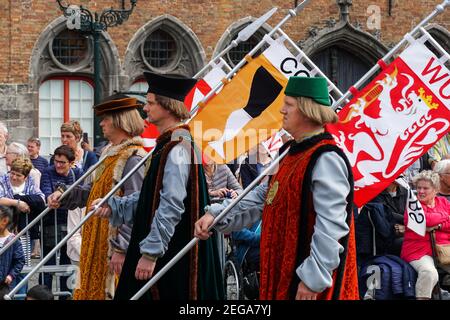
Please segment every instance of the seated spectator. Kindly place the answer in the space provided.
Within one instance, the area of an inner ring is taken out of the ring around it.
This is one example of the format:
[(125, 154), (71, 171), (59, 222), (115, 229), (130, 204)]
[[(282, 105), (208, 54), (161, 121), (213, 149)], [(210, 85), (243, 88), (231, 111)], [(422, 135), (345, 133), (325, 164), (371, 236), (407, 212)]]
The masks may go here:
[[(26, 158), (25, 159), (19, 158), (13, 161), (11, 165), (10, 172), (0, 177), (0, 205), (7, 206), (15, 210), (13, 223), (16, 230), (14, 231), (20, 231), (25, 227), (27, 218), (30, 221), (45, 209), (44, 194), (38, 189), (36, 189), (34, 179), (30, 176), (29, 176), (32, 166), (30, 159)], [(23, 243), (24, 244), (27, 264), (29, 264), (30, 259), (29, 255), (30, 249), (29, 239), (24, 234)]]
[[(0, 285), (6, 286), (8, 290), (4, 289), (0, 294), (0, 299), (3, 299), (3, 296), (9, 292), (10, 286), (14, 285), (16, 282), (14, 281), (20, 274), (25, 263), (24, 253), (21, 245), (19, 241), (16, 241), (13, 245), (0, 256)], [(9, 242), (14, 238), (14, 234), (9, 231), (8, 226), (12, 221), (13, 215), (12, 210), (8, 207), (0, 205), (0, 249), (4, 247)]]
[(438, 162), (435, 166), (434, 171), (439, 174), (440, 182), (440, 186), (438, 196), (440, 196), (444, 197), (448, 200), (450, 201), (450, 159), (446, 159)]
[[(29, 158), (33, 164), (28, 149), (24, 145), (14, 142), (8, 146), (7, 153), (6, 162), (9, 167), (13, 161), (18, 158)], [(30, 234), (32, 242), (31, 248), (33, 252), (31, 254), (32, 258), (36, 258), (40, 257), (40, 241), (39, 224), (37, 224), (30, 230)], [(31, 170), (29, 175), (32, 177), (35, 183), (35, 188), (39, 189), (40, 182), (41, 176), (41, 172), (37, 169), (34, 166)], [(41, 157), (45, 162), (47, 161)]]
[(259, 271), (260, 251), (261, 220), (259, 220), (249, 228), (245, 228), (240, 231), (232, 232), (231, 237), (236, 250), (234, 251), (234, 255), (239, 266), (242, 266), (245, 260), (247, 271)]
[(206, 181), (208, 186), (208, 191), (212, 202), (220, 202), (227, 198), (236, 198), (238, 194), (242, 192), (242, 188), (226, 164), (219, 165), (205, 155), (204, 158), (204, 165)]
[[(63, 145), (55, 149), (54, 154), (54, 165), (49, 166), (44, 172), (41, 181), (41, 189), (47, 198), (54, 192), (60, 188), (64, 188), (71, 185), (80, 178), (83, 172), (81, 168), (73, 168), (75, 157), (74, 151), (67, 145)], [(49, 214), (43, 218), (43, 245), (44, 255), (47, 255), (56, 245), (61, 239), (67, 235), (68, 213), (68, 209), (56, 209), (53, 214)], [(60, 248), (60, 264), (72, 264), (67, 254), (67, 243)], [(45, 272), (44, 277), (44, 283), (47, 287), (52, 288), (52, 282), (53, 278), (51, 274)], [(60, 277), (60, 287), (62, 291), (68, 291), (67, 284), (67, 277)], [(56, 265), (55, 255), (46, 262), (46, 265)], [(56, 228), (57, 232), (55, 236), (55, 216), (56, 215), (57, 226)]]
[(52, 293), (47, 286), (43, 285), (37, 285), (33, 287), (28, 291), (25, 301), (26, 300), (54, 300), (54, 297)]
[[(10, 167), (13, 161), (18, 158), (25, 159), (25, 158), (30, 159), (28, 149), (22, 144), (16, 142), (12, 142), (7, 148), (6, 157), (6, 163), (8, 167)], [(41, 174), (38, 170), (33, 167), (32, 168), (29, 174), (32, 177), (35, 184), (36, 189), (39, 189)]]
[(393, 225), (395, 236), (392, 243), (387, 249), (387, 253), (395, 255), (400, 256), (401, 249), (405, 230), (404, 221), (404, 215), (408, 194), (408, 190), (400, 186), (397, 182), (394, 181), (375, 198), (370, 202), (376, 202), (384, 204), (384, 209), (389, 211), (387, 214), (390, 218)]
[[(81, 147), (81, 140), (83, 133), (83, 131), (78, 121), (70, 121), (62, 124), (61, 127), (61, 143), (70, 147), (74, 151), (75, 155), (75, 160), (73, 163), (74, 166), (82, 169), (83, 173), (87, 171), (90, 167), (98, 161), (97, 157), (95, 153), (91, 151), (85, 150)], [(50, 164), (54, 165), (53, 164), (53, 156), (50, 160)]]
[[(436, 244), (450, 244), (450, 203), (446, 198), (437, 196), (439, 188), (439, 177), (437, 173), (426, 170), (415, 176), (413, 180), (417, 191), (417, 197), (423, 208), (425, 215), (427, 229), (432, 228), (437, 229), (436, 234)], [(406, 229), (401, 254), (401, 258), (411, 264), (418, 274), (416, 285), (416, 298), (422, 300), (431, 299), (433, 289), (438, 281), (438, 272), (433, 260), (430, 238), (429, 232), (424, 237), (407, 228)], [(450, 272), (450, 266), (438, 266), (449, 272)], [(407, 225), (409, 217), (405, 211), (405, 225)]]
[(49, 163), (44, 157), (40, 156), (40, 152), (41, 142), (39, 138), (35, 137), (32, 137), (28, 139), (27, 143), (27, 147), (29, 154), (29, 156), (33, 164), (34, 168), (36, 168), (42, 174), (44, 169), (48, 167)]

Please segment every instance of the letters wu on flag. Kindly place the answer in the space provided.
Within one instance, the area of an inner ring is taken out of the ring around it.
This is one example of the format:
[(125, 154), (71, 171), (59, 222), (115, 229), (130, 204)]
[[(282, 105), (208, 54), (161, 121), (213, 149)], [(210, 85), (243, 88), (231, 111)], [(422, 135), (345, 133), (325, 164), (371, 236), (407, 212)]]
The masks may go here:
[(280, 129), (282, 122), (282, 117), (279, 112), (284, 100), (284, 89), (287, 83), (287, 76), (300, 72), (309, 75), (305, 67), (297, 61), (289, 51), (280, 42), (272, 40), (270, 47), (238, 71), (231, 81), (224, 86), (221, 92), (211, 99), (206, 105), (193, 119), (191, 125), (195, 141), (209, 157), (219, 164), (229, 162), (267, 138)]
[(450, 119), (450, 72), (437, 58), (433, 53), (422, 44), (415, 43), (409, 47), (346, 105), (339, 113), (339, 124), (326, 126), (348, 157), (353, 168), (355, 184), (355, 202), (359, 207), (369, 201), (385, 188), (407, 168), (449, 131)]

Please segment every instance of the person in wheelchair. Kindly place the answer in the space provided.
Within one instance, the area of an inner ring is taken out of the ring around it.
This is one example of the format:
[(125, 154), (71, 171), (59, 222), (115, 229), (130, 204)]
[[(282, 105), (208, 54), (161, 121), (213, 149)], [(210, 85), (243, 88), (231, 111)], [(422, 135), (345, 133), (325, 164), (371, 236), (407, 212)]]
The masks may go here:
[(238, 264), (238, 267), (242, 269), (243, 282), (242, 280), (244, 293), (247, 299), (253, 300), (258, 298), (259, 294), (259, 282), (260, 260), (260, 244), (261, 224), (261, 220), (259, 220), (248, 229), (245, 228), (240, 231), (231, 232), (231, 237), (233, 244), (233, 253), (235, 260)]

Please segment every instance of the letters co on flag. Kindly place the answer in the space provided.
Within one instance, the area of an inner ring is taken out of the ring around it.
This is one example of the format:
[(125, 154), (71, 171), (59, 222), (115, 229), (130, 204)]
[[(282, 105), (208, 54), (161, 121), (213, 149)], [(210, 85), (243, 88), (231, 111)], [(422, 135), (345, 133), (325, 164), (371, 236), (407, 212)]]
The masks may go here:
[(359, 207), (369, 201), (386, 187), (449, 131), (450, 121), (450, 72), (426, 46), (417, 41), (412, 44), (349, 102), (339, 113), (339, 123), (327, 127), (348, 157), (353, 168), (355, 184), (355, 203)]
[(192, 119), (191, 126), (194, 138), (197, 144), (202, 147), (203, 152), (217, 163), (228, 163), (259, 143), (266, 140), (281, 128), (282, 117), (279, 112), (284, 100), (284, 90), (289, 76), (296, 74), (309, 75), (309, 71), (301, 64), (283, 44), (283, 38), (274, 40), (266, 36), (265, 39), (270, 45), (262, 54), (251, 60), (237, 72), (230, 82), (226, 83), (220, 92), (207, 102), (206, 106)]

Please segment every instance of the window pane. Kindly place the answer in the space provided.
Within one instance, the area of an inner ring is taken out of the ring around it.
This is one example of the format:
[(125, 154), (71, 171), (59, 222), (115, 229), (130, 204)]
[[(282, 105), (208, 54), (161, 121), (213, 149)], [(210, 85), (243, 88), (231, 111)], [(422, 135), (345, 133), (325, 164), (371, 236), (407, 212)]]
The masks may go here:
[(66, 29), (59, 33), (53, 40), (52, 44), (52, 48), (53, 54), (58, 61), (64, 65), (73, 65), (78, 63), (85, 59), (87, 55), (88, 51), (88, 43), (87, 38), (77, 31), (72, 31)]
[(71, 99), (75, 99), (73, 98), (79, 99), (80, 95), (80, 81), (73, 81), (73, 80), (69, 82), (69, 87), (70, 95)]
[(94, 93), (93, 88), (89, 82), (82, 80), (70, 80), (70, 88), (77, 88), (74, 92), (70, 91), (70, 119), (79, 121), (82, 128), (84, 132), (88, 132), (89, 136), (93, 137), (92, 136), (93, 132), (93, 111), (92, 107), (93, 105)]
[(48, 137), (50, 136), (51, 124), (51, 120), (49, 119), (42, 119), (40, 120), (39, 131), (39, 137)]
[(53, 100), (63, 100), (64, 91), (63, 86), (64, 88), (64, 80), (50, 80), (48, 81), (50, 84), (50, 98)]
[(38, 135), (41, 140), (41, 155), (47, 157), (56, 147), (60, 145), (60, 127), (62, 123), (64, 110), (64, 101), (63, 97), (64, 93), (64, 80), (48, 80), (41, 84), (39, 91), (39, 131)]
[(44, 100), (40, 99), (39, 104), (39, 117), (46, 118), (50, 118), (50, 117), (51, 111), (50, 113), (51, 108), (50, 107), (51, 105), (49, 100)]
[(85, 99), (87, 99), (92, 100), (92, 99), (94, 95), (93, 88), (90, 84), (90, 83), (85, 81), (81, 81), (81, 96)]
[(159, 68), (167, 66), (175, 60), (178, 51), (177, 44), (173, 37), (168, 33), (162, 30), (157, 30), (150, 34), (147, 38), (144, 43), (143, 48), (144, 56), (147, 61), (152, 67)]
[(141, 81), (134, 83), (129, 89), (129, 91), (143, 92), (147, 92), (148, 88), (148, 83), (146, 82)]
[(59, 140), (60, 138), (60, 133), (61, 135), (60, 129), (63, 122), (63, 118), (57, 118), (53, 117), (51, 121), (51, 135), (54, 139), (56, 136)]

